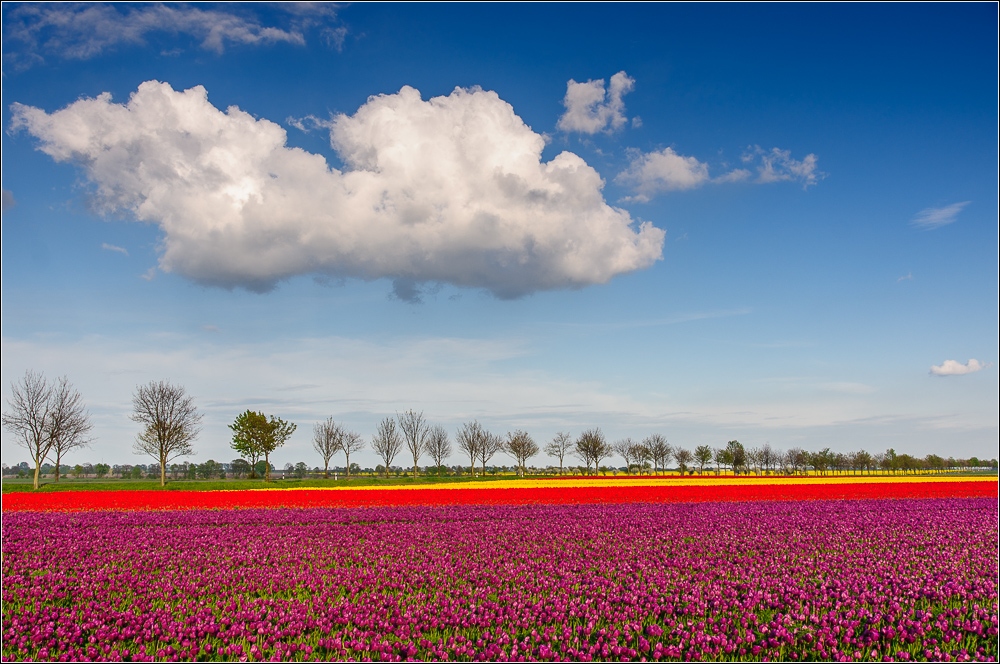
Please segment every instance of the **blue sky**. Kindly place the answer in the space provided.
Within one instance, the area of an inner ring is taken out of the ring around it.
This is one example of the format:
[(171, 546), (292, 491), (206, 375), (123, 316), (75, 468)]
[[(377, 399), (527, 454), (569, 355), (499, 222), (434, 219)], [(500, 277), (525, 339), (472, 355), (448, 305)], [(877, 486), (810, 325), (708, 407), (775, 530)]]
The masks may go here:
[[(524, 427), (539, 441), (599, 425), (611, 439), (657, 433), (686, 448), (738, 439), (746, 444), (995, 457), (998, 432), (997, 327), (997, 8), (993, 5), (319, 5), (3, 5), (3, 101), (2, 392), (29, 369), (67, 377), (80, 389), (93, 415), (95, 443), (72, 461), (146, 462), (131, 453), (130, 395), (137, 384), (165, 378), (185, 386), (206, 416), (194, 461), (233, 459), (226, 425), (246, 407), (277, 414), (300, 425), (275, 462), (316, 461), (310, 446), (312, 424), (331, 415), (368, 438), (384, 416), (412, 408), (451, 431), (475, 417), (496, 433)], [(3, 432), (4, 462), (26, 457)]]

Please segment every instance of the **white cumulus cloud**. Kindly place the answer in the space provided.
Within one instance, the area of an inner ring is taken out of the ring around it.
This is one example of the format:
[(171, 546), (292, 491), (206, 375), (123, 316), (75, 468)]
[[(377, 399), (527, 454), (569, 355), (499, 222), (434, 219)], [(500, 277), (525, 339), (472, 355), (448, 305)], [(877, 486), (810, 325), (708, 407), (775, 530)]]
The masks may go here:
[(938, 208), (927, 208), (919, 212), (911, 221), (911, 225), (924, 230), (933, 230), (957, 221), (957, 217), (961, 210), (968, 205), (971, 201), (965, 201)]
[(458, 88), (449, 95), (425, 100), (412, 88), (370, 98), (354, 115), (340, 115), (331, 120), (331, 141), (347, 168), (333, 169), (322, 156), (286, 146), (285, 129), (231, 106), (224, 112), (212, 105), (203, 86), (176, 92), (168, 84), (148, 80), (123, 104), (114, 104), (109, 94), (81, 100), (53, 113), (20, 104), (12, 105), (13, 128), (26, 130), (40, 141), (40, 149), (54, 159), (81, 165), (94, 186), (96, 199), (108, 211), (126, 212), (139, 221), (157, 224), (164, 234), (159, 267), (209, 285), (265, 291), (284, 278), (307, 273), (367, 279), (388, 277), (397, 281), (397, 294), (413, 299), (414, 283), (435, 282), (488, 289), (499, 297), (515, 297), (538, 290), (581, 287), (649, 266), (661, 258), (665, 232), (605, 203), (600, 175), (577, 155), (564, 151), (547, 163), (540, 160), (544, 143), (495, 92)]
[(594, 134), (603, 131), (614, 131), (620, 129), (627, 121), (623, 96), (634, 89), (635, 80), (622, 71), (612, 76), (607, 90), (604, 79), (590, 80), (584, 83), (579, 83), (572, 79), (568, 80), (564, 102), (565, 112), (558, 121), (557, 127), (562, 131)]
[(667, 191), (690, 189), (701, 185), (709, 180), (708, 165), (693, 157), (679, 155), (672, 149), (668, 147), (661, 151), (649, 153), (635, 152), (627, 169), (616, 177), (616, 182), (631, 187), (635, 193), (630, 199), (646, 202), (655, 194)]
[(940, 365), (933, 365), (929, 371), (934, 375), (941, 376), (962, 375), (977, 372), (983, 369), (988, 365), (975, 359), (970, 359), (967, 363), (963, 364), (955, 360), (946, 360)]

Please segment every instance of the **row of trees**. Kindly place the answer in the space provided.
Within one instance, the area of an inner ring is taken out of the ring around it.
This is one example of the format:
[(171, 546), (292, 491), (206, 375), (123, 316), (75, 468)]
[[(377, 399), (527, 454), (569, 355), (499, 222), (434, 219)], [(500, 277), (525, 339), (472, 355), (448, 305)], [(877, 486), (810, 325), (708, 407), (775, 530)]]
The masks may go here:
[[(500, 451), (515, 460), (518, 474), (524, 476), (528, 460), (542, 452), (558, 460), (561, 475), (568, 457), (575, 456), (583, 462), (588, 473), (598, 473), (602, 460), (615, 456), (624, 460), (627, 472), (665, 472), (672, 463), (681, 474), (705, 469), (743, 474), (854, 472), (858, 473), (940, 471), (950, 468), (988, 465), (976, 459), (956, 461), (931, 454), (922, 459), (890, 450), (872, 455), (863, 450), (848, 454), (830, 452), (829, 448), (813, 453), (797, 447), (783, 452), (768, 445), (747, 449), (735, 439), (718, 449), (703, 445), (691, 450), (673, 446), (659, 433), (638, 441), (626, 437), (611, 444), (598, 428), (586, 430), (576, 438), (561, 431), (542, 449), (526, 431), (518, 430), (501, 435), (486, 430), (478, 421), (463, 424), (455, 434), (456, 449), (469, 459), (470, 472), (475, 476), (477, 463), (485, 474), (487, 464)], [(51, 385), (42, 374), (29, 371), (13, 386), (8, 411), (3, 413), (3, 426), (13, 433), (18, 443), (28, 450), (34, 463), (34, 486), (37, 490), (43, 464), (51, 460), (55, 465), (55, 480), (59, 481), (61, 460), (71, 450), (89, 446), (92, 427), (81, 397), (64, 376)], [(166, 483), (168, 465), (173, 459), (194, 454), (192, 443), (200, 432), (202, 416), (183, 388), (161, 380), (136, 387), (130, 418), (141, 427), (134, 444), (134, 452), (156, 459), (161, 485)], [(387, 476), (393, 461), (406, 448), (412, 457), (414, 478), (418, 473), (420, 457), (428, 455), (439, 470), (455, 451), (444, 427), (429, 425), (422, 413), (410, 410), (379, 422), (370, 444)], [(247, 410), (229, 426), (233, 433), (231, 446), (241, 457), (233, 474), (244, 473), (255, 479), (259, 471), (270, 481), (270, 455), (290, 438), (298, 426), (273, 415)], [(350, 457), (365, 447), (363, 437), (329, 418), (313, 427), (313, 447), (324, 461), (323, 477), (329, 477), (330, 462), (337, 453), (343, 453), (348, 478), (352, 468)]]

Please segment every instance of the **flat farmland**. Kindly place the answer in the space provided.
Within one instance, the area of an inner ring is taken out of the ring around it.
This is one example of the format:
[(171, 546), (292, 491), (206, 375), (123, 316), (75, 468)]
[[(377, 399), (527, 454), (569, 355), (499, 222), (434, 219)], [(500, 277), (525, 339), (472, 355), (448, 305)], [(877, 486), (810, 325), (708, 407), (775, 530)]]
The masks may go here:
[(441, 487), (180, 492), (72, 492), (3, 495), (3, 660), (257, 661), (394, 660), (588, 661), (593, 660), (970, 660), (997, 660), (997, 483), (995, 478), (808, 478), (657, 478), (534, 480)]

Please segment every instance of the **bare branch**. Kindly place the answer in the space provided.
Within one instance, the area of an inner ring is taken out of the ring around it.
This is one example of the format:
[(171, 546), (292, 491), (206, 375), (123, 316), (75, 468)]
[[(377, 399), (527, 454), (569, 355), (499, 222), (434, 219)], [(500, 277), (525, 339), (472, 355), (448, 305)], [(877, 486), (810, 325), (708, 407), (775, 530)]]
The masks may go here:
[(324, 422), (318, 423), (314, 426), (313, 448), (324, 459), (324, 478), (329, 478), (329, 463), (335, 453), (341, 449), (344, 432), (342, 427), (336, 424), (332, 417), (328, 417)]
[(412, 409), (401, 415), (397, 413), (399, 428), (404, 438), (406, 444), (413, 457), (413, 477), (416, 478), (418, 470), (418, 463), (420, 455), (425, 451), (426, 440), (429, 428), (423, 417), (423, 413), (416, 413)]
[(398, 454), (401, 450), (403, 444), (399, 434), (396, 429), (395, 421), (391, 417), (383, 420), (378, 426), (377, 432), (373, 437), (371, 444), (372, 448), (384, 462), (385, 476), (388, 477), (389, 467), (392, 461)]
[(51, 450), (52, 442), (47, 430), (52, 404), (53, 391), (42, 374), (28, 370), (20, 382), (11, 384), (11, 397), (8, 401), (9, 411), (2, 414), (2, 425), (14, 435), (17, 444), (28, 450), (35, 465), (34, 480), (34, 488), (39, 489), (40, 467)]
[(191, 398), (182, 387), (172, 385), (166, 381), (153, 381), (146, 385), (137, 386), (133, 399), (133, 413), (129, 418), (144, 427), (134, 443), (134, 453), (151, 456), (159, 462), (161, 469), (161, 485), (165, 485), (166, 465), (172, 459), (193, 454), (192, 442), (200, 431), (202, 415), (198, 413)]
[(446, 431), (442, 426), (435, 426), (429, 430), (427, 440), (427, 451), (433, 460), (439, 474), (444, 460), (452, 455), (453, 450)]
[(92, 428), (80, 394), (68, 381), (67, 377), (61, 377), (54, 388), (48, 424), (48, 433), (52, 446), (51, 452), (55, 457), (55, 469), (54, 480), (58, 483), (60, 475), (60, 467), (63, 456), (73, 450), (89, 446), (91, 441), (86, 435)]

